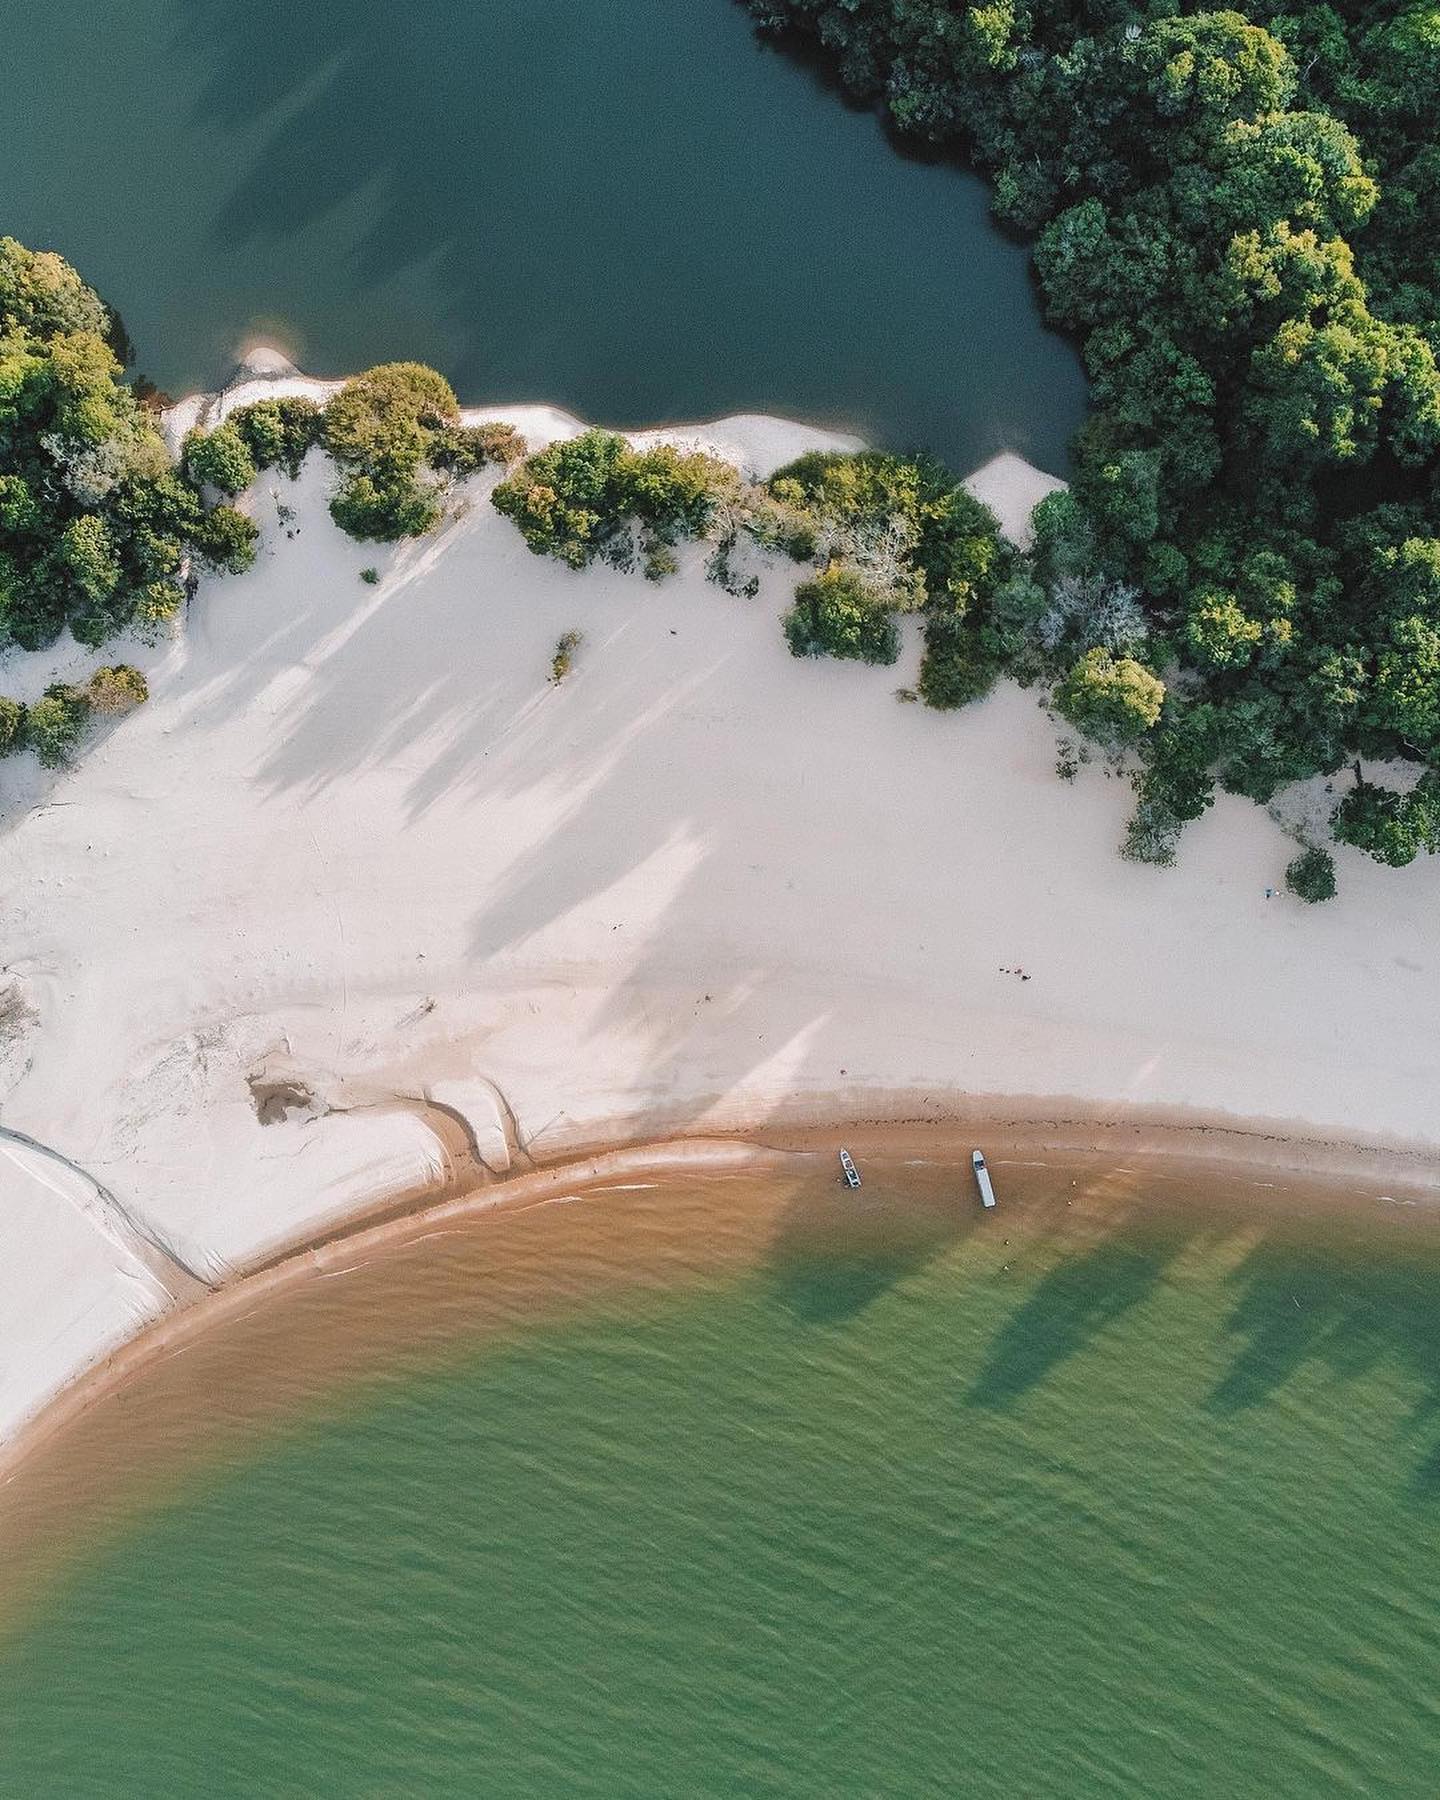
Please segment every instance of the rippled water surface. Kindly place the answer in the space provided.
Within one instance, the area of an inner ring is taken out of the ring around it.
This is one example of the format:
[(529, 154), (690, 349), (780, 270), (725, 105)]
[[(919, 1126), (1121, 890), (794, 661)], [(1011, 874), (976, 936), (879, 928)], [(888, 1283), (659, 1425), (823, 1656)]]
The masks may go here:
[(758, 44), (736, 0), (409, 0), (71, 0), (62, 5), (4, 8), (6, 106), (0, 109), (0, 229), (67, 254), (123, 313), (144, 372), (176, 393), (223, 380), (246, 338), (271, 337), (314, 374), (343, 373), (386, 358), (420, 358), (443, 368), (469, 402), (549, 399), (602, 423), (625, 425), (756, 410), (843, 424), (902, 447), (924, 443), (963, 470), (1007, 445), (1063, 475), (1066, 443), (1082, 417), (1085, 387), (1075, 351), (1041, 325), (1024, 251), (991, 227), (985, 186), (971, 174), (901, 159), (872, 117), (850, 111), (801, 63)]
[(963, 1170), (873, 1159), (859, 1197), (834, 1187), (830, 1161), (764, 1180), (701, 1178), (622, 1188), (433, 1236), (271, 1302), (172, 1356), (94, 1412), (18, 1484), (6, 1516), (8, 1629), (0, 1638), (0, 1793), (23, 1795), (572, 1795), (1433, 1795), (1440, 1736), (1440, 1256), (1426, 1220), (1368, 1196), (1306, 1218), (1269, 1191), (1235, 1180), (1201, 1194), (1150, 1169), (1022, 1168), (999, 1158), (1000, 1214), (980, 1219)]

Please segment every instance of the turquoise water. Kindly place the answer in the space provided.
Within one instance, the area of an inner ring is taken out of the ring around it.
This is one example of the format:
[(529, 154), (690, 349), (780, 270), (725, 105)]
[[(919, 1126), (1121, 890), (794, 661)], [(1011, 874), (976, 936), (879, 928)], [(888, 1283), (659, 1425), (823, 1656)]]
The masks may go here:
[[(417, 1327), (388, 1351), (385, 1372), (332, 1393), (297, 1425), (231, 1443), (70, 1572), (0, 1651), (0, 1792), (19, 1795), (901, 1795), (1430, 1796), (1440, 1747), (1440, 1346), (1434, 1241), (1367, 1214), (1356, 1228), (1156, 1204), (1146, 1192), (1075, 1214), (1053, 1180), (993, 1229), (955, 1211), (955, 1185), (895, 1169), (865, 1188), (864, 1212), (816, 1187), (761, 1201), (762, 1226), (713, 1225), (755, 1249), (706, 1265), (717, 1191), (700, 1182), (664, 1196), (674, 1234), (634, 1286), (620, 1279), (551, 1315), (517, 1299), (501, 1330), (469, 1341), (422, 1279), (399, 1284)], [(623, 1238), (570, 1221), (566, 1267), (614, 1270)], [(473, 1307), (511, 1266), (498, 1249), (463, 1276)], [(233, 1383), (217, 1364), (210, 1404), (223, 1411)]]
[(420, 358), (445, 369), (469, 402), (549, 399), (605, 424), (632, 424), (754, 409), (848, 425), (903, 447), (924, 443), (963, 470), (1005, 445), (1060, 473), (1085, 400), (1078, 357), (1040, 324), (1024, 251), (992, 229), (984, 184), (962, 171), (901, 159), (872, 117), (851, 111), (802, 64), (758, 43), (735, 0), (508, 0), (505, 5), (359, 0), (78, 0), (30, 9), (5, 38), (6, 107), (0, 110), (0, 229), (67, 254), (124, 315), (143, 371), (174, 393), (218, 383), (253, 334), (275, 338), (312, 373), (342, 373), (388, 357)]

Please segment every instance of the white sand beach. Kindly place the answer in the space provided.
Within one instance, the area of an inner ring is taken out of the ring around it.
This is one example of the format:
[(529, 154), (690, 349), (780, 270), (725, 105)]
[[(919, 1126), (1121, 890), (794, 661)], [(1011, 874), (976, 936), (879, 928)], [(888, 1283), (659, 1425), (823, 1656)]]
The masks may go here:
[[(26, 755), (0, 764), (8, 1040), (0, 1049), (2, 1120), (78, 1171), (62, 1182), (28, 1150), (0, 1160), (0, 1439), (68, 1380), (198, 1283), (214, 1284), (378, 1206), (440, 1195), (512, 1163), (650, 1131), (724, 1131), (812, 1119), (961, 1117), (1028, 1096), (1080, 1116), (1159, 1106), (1285, 1132), (1437, 1147), (1440, 866), (1391, 871), (1339, 850), (1340, 899), (1311, 909), (1277, 889), (1294, 845), (1262, 809), (1225, 797), (1186, 836), (1174, 871), (1130, 866), (1115, 854), (1131, 794), (1098, 763), (1059, 781), (1054, 730), (1032, 695), (1006, 685), (984, 704), (951, 716), (896, 701), (919, 661), (915, 626), (895, 670), (791, 659), (778, 627), (795, 573), (776, 567), (751, 601), (709, 585), (694, 550), (666, 584), (534, 558), (473, 482), (466, 509), (429, 538), (394, 548), (353, 544), (327, 518), (328, 464), (313, 454), (298, 483), (265, 475), (248, 501), (265, 533), (253, 572), (203, 583), (175, 642), (0, 660), (3, 691), (36, 692), (57, 668), (126, 658), (148, 670), (150, 703), (92, 738), (72, 770), (47, 776)], [(825, 438), (774, 420), (737, 419), (673, 432), (763, 472)], [(548, 409), (509, 409), (533, 442), (581, 425)], [(557, 636), (584, 632), (573, 675), (547, 680)]]

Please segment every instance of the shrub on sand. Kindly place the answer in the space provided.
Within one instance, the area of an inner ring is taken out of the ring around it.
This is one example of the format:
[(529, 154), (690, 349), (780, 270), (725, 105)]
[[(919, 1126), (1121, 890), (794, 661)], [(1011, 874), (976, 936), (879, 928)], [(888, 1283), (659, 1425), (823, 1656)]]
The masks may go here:
[(90, 677), (85, 690), (91, 707), (98, 712), (121, 713), (132, 709), (148, 699), (148, 685), (143, 674), (133, 666), (121, 664), (98, 668)]
[(0, 696), (0, 756), (6, 755), (22, 747), (26, 710), (23, 704), (7, 696)]
[(42, 765), (48, 768), (58, 767), (66, 763), (84, 731), (91, 709), (89, 698), (83, 689), (68, 684), (58, 683), (50, 686), (42, 697), (29, 708), (25, 720), (25, 743), (36, 752)]
[(794, 602), (782, 625), (793, 656), (829, 656), (890, 665), (898, 659), (899, 639), (896, 623), (874, 592), (857, 573), (840, 567), (832, 567), (796, 588)]
[(1337, 889), (1333, 857), (1326, 851), (1317, 847), (1309, 847), (1293, 859), (1286, 869), (1286, 884), (1290, 891), (1308, 903), (1317, 903), (1334, 897)]
[(555, 683), (562, 681), (572, 669), (575, 654), (583, 641), (583, 634), (577, 630), (569, 630), (562, 634), (557, 641), (551, 662), (551, 680)]
[(207, 435), (194, 430), (186, 437), (183, 452), (185, 473), (196, 486), (211, 486), (226, 496), (234, 496), (249, 486), (257, 476), (256, 464), (243, 438), (232, 422), (228, 420)]

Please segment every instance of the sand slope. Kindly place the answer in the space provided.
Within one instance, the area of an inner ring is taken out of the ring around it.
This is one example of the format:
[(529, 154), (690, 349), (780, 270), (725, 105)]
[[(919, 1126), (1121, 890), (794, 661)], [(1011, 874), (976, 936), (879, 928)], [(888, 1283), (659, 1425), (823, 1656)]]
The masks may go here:
[[(350, 544), (327, 520), (327, 465), (313, 456), (298, 484), (265, 477), (253, 499), (266, 539), (253, 573), (202, 585), (180, 642), (146, 653), (154, 696), (56, 779), (15, 758), (1, 765), (7, 962), (37, 1020), (9, 1057), (5, 1123), (65, 1152), (153, 1232), (196, 1279), (212, 1282), (391, 1194), (434, 1195), (528, 1142), (542, 1155), (640, 1124), (728, 1127), (806, 1111), (944, 1113), (984, 1095), (1070, 1095), (1072, 1104), (1160, 1103), (1433, 1143), (1440, 1065), (1436, 866), (1390, 872), (1342, 851), (1340, 901), (1319, 910), (1265, 897), (1293, 848), (1260, 809), (1225, 798), (1189, 834), (1175, 872), (1131, 867), (1114, 855), (1130, 794), (1094, 766), (1070, 786), (1054, 777), (1055, 736), (1033, 697), (1007, 686), (985, 705), (948, 717), (896, 701), (919, 659), (914, 634), (894, 671), (791, 660), (777, 626), (794, 575), (777, 569), (754, 601), (731, 599), (704, 580), (695, 557), (665, 585), (534, 559), (474, 485), (470, 510), (429, 539), (392, 550)], [(0, 1432), (167, 1297), (112, 1250), (56, 1246), (66, 1211), (0, 1169), (0, 1310), (13, 1379), (0, 1391)], [(558, 689), (546, 680), (556, 636), (575, 627), (586, 635), (574, 675)], [(770, 427), (746, 453), (780, 460), (804, 445)], [(295, 513), (286, 536), (273, 495)]]

